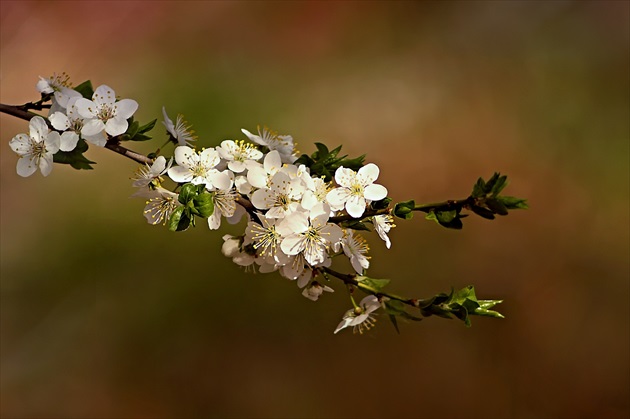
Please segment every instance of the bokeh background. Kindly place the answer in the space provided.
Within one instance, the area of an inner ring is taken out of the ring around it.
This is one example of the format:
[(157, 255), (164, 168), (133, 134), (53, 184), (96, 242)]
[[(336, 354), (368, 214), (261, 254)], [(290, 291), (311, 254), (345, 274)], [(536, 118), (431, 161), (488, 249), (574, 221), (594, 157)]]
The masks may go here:
[[(207, 147), (243, 137), (239, 130), (263, 124), (296, 137), (301, 151), (312, 153), (315, 140), (343, 147), (352, 156), (364, 153), (382, 169), (380, 179), (394, 199), (424, 202), (465, 197), (477, 177), (500, 171), (512, 179), (506, 193), (528, 198), (532, 208), (495, 221), (468, 218), (463, 231), (448, 231), (418, 217), (393, 229), (391, 251), (371, 233), (372, 277), (393, 279), (390, 289), (404, 295), (423, 297), (474, 283), (481, 298), (504, 298), (505, 320), (474, 318), (470, 330), (457, 321), (429, 318), (419, 324), (402, 324), (399, 336), (381, 314), (377, 328), (364, 336), (331, 333), (349, 304), (342, 288), (314, 303), (302, 297), (296, 285), (275, 275), (246, 274), (220, 253), (221, 236), (243, 226), (211, 232), (202, 226), (180, 235), (146, 224), (129, 180), (136, 164), (106, 150), (91, 149), (87, 156), (98, 163), (94, 171), (81, 173), (56, 165), (50, 177), (19, 178), (15, 172), (16, 157), (5, 143), (28, 126), (24, 121), (1, 115), (1, 374), (1, 415), (6, 418), (259, 417), (628, 418), (629, 412), (629, 3), (621, 1), (477, 2), (35, 2), (1, 1), (1, 103), (18, 104), (37, 99), (36, 78), (65, 70), (76, 84), (88, 78), (140, 103), (137, 119), (161, 118), (161, 107), (186, 115)], [(146, 153), (162, 144), (162, 128), (158, 125), (155, 143), (136, 146)]]

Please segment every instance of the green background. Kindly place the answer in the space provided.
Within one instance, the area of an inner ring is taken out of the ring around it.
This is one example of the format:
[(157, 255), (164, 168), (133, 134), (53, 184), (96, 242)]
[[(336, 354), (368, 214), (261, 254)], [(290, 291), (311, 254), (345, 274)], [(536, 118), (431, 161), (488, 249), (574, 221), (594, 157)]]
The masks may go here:
[[(332, 332), (349, 304), (342, 285), (316, 303), (303, 298), (295, 284), (274, 274), (247, 274), (220, 254), (221, 235), (243, 229), (230, 227), (213, 233), (203, 226), (178, 234), (146, 224), (129, 179), (137, 165), (106, 150), (91, 148), (87, 157), (98, 162), (95, 171), (81, 172), (57, 165), (49, 177), (20, 178), (15, 171), (16, 157), (5, 143), (28, 127), (24, 121), (1, 116), (1, 339), (1, 415), (8, 418), (227, 417), (457, 417), (537, 418), (544, 417), (621, 418), (629, 416), (629, 40), (629, 2), (524, 2), (1, 2), (1, 103), (18, 104), (38, 99), (36, 78), (65, 70), (76, 84), (86, 79), (111, 86), (120, 97), (138, 100), (140, 121), (160, 118), (163, 104), (172, 115), (183, 113), (200, 136), (200, 145), (214, 146), (224, 139), (243, 139), (241, 127), (253, 131), (259, 123), (295, 137), (302, 152), (313, 152), (315, 140), (343, 147), (351, 156), (364, 154), (381, 168), (380, 182), (394, 199), (427, 202), (466, 197), (477, 177), (500, 171), (511, 178), (506, 194), (528, 198), (531, 208), (494, 221), (468, 217), (463, 231), (447, 231), (419, 217), (397, 223), (390, 250), (372, 233), (370, 277), (392, 278), (391, 291), (422, 298), (474, 283), (480, 298), (503, 298), (504, 320), (474, 318), (471, 330), (457, 321), (429, 318), (418, 324), (402, 324), (399, 336), (381, 313), (376, 329), (364, 336)], [(137, 145), (146, 153), (163, 142), (162, 126), (153, 131), (161, 143)]]

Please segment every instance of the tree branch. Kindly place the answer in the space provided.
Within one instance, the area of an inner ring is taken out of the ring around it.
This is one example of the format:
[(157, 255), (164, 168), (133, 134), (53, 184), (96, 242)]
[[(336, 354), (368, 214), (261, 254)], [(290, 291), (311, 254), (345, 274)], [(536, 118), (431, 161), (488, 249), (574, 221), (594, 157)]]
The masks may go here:
[[(142, 164), (151, 164), (153, 160), (146, 156), (128, 149), (120, 145), (118, 139), (109, 137), (107, 144), (106, 142), (105, 148), (128, 158)], [(15, 105), (0, 104), (0, 113), (4, 113), (24, 120), (29, 121), (36, 116), (42, 116), (35, 113), (23, 109), (29, 104), (19, 106)], [(46, 122), (50, 125), (49, 121)]]

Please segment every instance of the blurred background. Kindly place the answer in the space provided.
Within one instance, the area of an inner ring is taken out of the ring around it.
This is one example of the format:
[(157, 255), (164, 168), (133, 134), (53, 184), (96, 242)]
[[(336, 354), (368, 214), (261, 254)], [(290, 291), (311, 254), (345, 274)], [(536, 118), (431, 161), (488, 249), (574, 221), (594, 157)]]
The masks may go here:
[[(26, 122), (1, 115), (1, 182), (1, 415), (6, 418), (329, 417), (627, 418), (630, 414), (629, 267), (629, 3), (572, 1), (528, 2), (35, 2), (1, 1), (1, 103), (20, 104), (38, 99), (37, 78), (65, 71), (76, 84), (90, 78), (95, 86), (108, 83), (120, 97), (139, 101), (138, 120), (160, 119), (163, 104), (172, 116), (182, 112), (200, 136), (200, 145), (214, 146), (224, 139), (245, 139), (239, 129), (266, 125), (296, 138), (301, 152), (313, 152), (315, 140), (343, 148), (351, 157), (364, 153), (382, 169), (379, 179), (393, 199), (427, 202), (466, 197), (476, 179), (500, 170), (512, 181), (505, 194), (528, 198), (531, 208), (494, 221), (468, 217), (463, 231), (448, 231), (419, 216), (392, 229), (390, 250), (372, 233), (370, 277), (393, 279), (390, 291), (419, 298), (474, 283), (479, 298), (506, 299), (499, 308), (506, 320), (473, 318), (473, 327), (438, 318), (402, 325), (398, 336), (383, 314), (370, 334), (332, 333), (349, 303), (341, 284), (331, 283), (337, 292), (314, 303), (302, 297), (296, 285), (274, 274), (247, 274), (220, 254), (223, 233), (242, 231), (243, 225), (210, 232), (204, 226), (179, 234), (146, 224), (129, 179), (138, 165), (106, 150), (91, 148), (86, 156), (99, 164), (90, 173), (56, 165), (50, 177), (19, 178), (15, 170), (17, 158), (6, 144), (15, 134), (28, 131)], [(165, 138), (159, 121), (152, 144), (131, 144), (146, 153), (160, 146)]]

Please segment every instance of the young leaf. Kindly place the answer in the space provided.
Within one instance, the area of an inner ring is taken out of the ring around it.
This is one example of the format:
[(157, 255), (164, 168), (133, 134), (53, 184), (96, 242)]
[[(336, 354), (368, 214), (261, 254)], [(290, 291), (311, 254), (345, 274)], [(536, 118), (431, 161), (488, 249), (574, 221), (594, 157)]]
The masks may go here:
[(80, 170), (91, 170), (94, 168), (90, 165), (96, 163), (89, 160), (82, 154), (88, 149), (88, 145), (83, 139), (79, 139), (78, 143), (74, 150), (67, 152), (59, 151), (53, 155), (53, 162), (63, 164), (68, 164), (75, 169)]
[(399, 218), (406, 219), (411, 219), (413, 216), (413, 209), (415, 206), (415, 200), (410, 200), (408, 201), (400, 202), (396, 204), (393, 211), (393, 215)]
[(496, 200), (500, 202), (508, 209), (528, 209), (528, 205), (525, 199), (522, 199), (510, 196), (498, 196)]
[(364, 276), (359, 276), (355, 279), (357, 279), (359, 288), (367, 289), (365, 290), (374, 292), (373, 291), (379, 292), (391, 281), (388, 279), (379, 279), (371, 278)]

